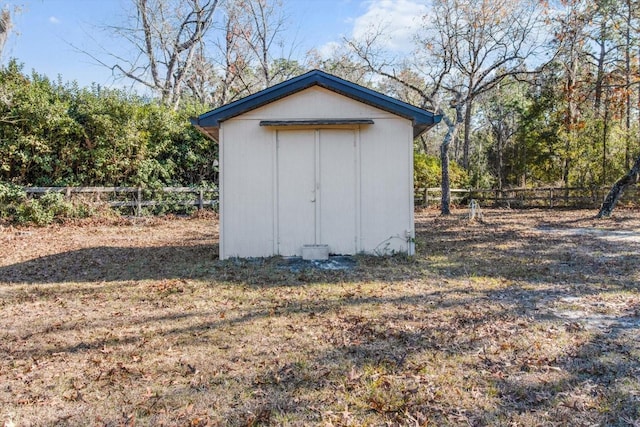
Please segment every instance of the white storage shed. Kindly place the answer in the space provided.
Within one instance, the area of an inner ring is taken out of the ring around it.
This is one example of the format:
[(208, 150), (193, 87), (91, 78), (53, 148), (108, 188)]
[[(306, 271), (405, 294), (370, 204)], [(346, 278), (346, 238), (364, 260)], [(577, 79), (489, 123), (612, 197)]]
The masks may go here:
[(318, 70), (314, 70), (192, 119), (192, 124), (219, 143), (220, 167), (220, 258), (240, 257), (301, 256), (304, 248), (327, 248), (330, 254), (386, 254), (397, 252), (414, 254), (413, 140), (440, 121), (440, 116)]

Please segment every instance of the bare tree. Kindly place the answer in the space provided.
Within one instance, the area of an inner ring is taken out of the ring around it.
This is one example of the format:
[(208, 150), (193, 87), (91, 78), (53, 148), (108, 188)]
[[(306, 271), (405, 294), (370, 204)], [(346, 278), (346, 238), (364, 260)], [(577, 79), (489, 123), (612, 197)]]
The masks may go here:
[(603, 95), (606, 88), (605, 80), (611, 66), (615, 63), (617, 58), (613, 57), (619, 47), (613, 37), (613, 29), (616, 24), (614, 17), (614, 13), (619, 1), (615, 0), (598, 0), (595, 5), (595, 11), (589, 11), (589, 16), (582, 18), (592, 24), (585, 27), (585, 35), (586, 39), (591, 41), (595, 48), (593, 53), (588, 50), (585, 53), (596, 70), (594, 90), (594, 110), (597, 115), (603, 114), (602, 107), (606, 110), (608, 105), (603, 105)]
[[(270, 86), (300, 72), (297, 62), (290, 60), (290, 50), (287, 59), (278, 54), (285, 52), (285, 43), (281, 36), (285, 28), (285, 17), (278, 0), (229, 0), (221, 3), (221, 25), (216, 27), (217, 33), (207, 48), (207, 57), (204, 63), (212, 69), (206, 76), (197, 76), (189, 83), (189, 87), (198, 82), (202, 85), (206, 78), (215, 88), (212, 101), (213, 105), (221, 105)], [(194, 92), (199, 94), (203, 90), (194, 88)]]
[(215, 105), (223, 105), (251, 92), (250, 84), (247, 80), (250, 65), (248, 57), (249, 53), (242, 37), (243, 32), (241, 20), (238, 15), (242, 12), (235, 1), (230, 1), (225, 4), (224, 24), (222, 35), (215, 44), (217, 49), (217, 54), (213, 56), (213, 61), (221, 71), (221, 75), (216, 93), (216, 101)]
[(12, 24), (11, 15), (9, 10), (5, 8), (0, 13), (0, 57), (1, 57), (5, 43), (12, 28)]
[[(11, 14), (9, 10), (5, 8), (0, 11), (0, 58), (1, 60), (4, 46), (12, 27)], [(10, 107), (12, 101), (10, 91), (6, 90), (4, 87), (0, 86), (0, 106), (6, 107)], [(5, 123), (14, 124), (16, 119), (9, 114), (2, 113), (0, 116), (0, 123)]]
[[(447, 132), (441, 144), (442, 182), (442, 194), (441, 213), (446, 215), (450, 213), (449, 152), (452, 143), (457, 147), (459, 129), (464, 128), (462, 163), (468, 169), (473, 103), (477, 97), (492, 90), (508, 77), (519, 77), (537, 71), (527, 71), (527, 61), (535, 58), (545, 41), (540, 31), (544, 16), (539, 2), (528, 0), (435, 0), (430, 14), (424, 18), (424, 25), (416, 39), (416, 59), (410, 66), (424, 74), (428, 83), (424, 88), (416, 87), (394, 72), (394, 64), (375, 48), (375, 40), (383, 36), (380, 31), (375, 31), (373, 36), (364, 41), (350, 41), (348, 42), (372, 71), (406, 85), (422, 96), (422, 107), (428, 107), (443, 116), (443, 121), (447, 126)], [(442, 99), (447, 99), (449, 106), (442, 103)]]
[(492, 141), (492, 145), (489, 151), (495, 175), (497, 189), (502, 190), (506, 177), (505, 154), (512, 145), (519, 128), (519, 118), (523, 114), (525, 99), (525, 84), (511, 80), (499, 84), (492, 92), (478, 99), (481, 106), (483, 118), (487, 126), (487, 131)]
[(216, 105), (215, 89), (217, 84), (217, 74), (214, 66), (207, 58), (203, 42), (198, 47), (195, 54), (192, 66), (192, 70), (185, 79), (185, 85), (189, 90), (189, 94), (199, 102), (206, 105)]
[(273, 84), (274, 80), (271, 67), (274, 61), (273, 48), (280, 43), (279, 37), (284, 29), (284, 18), (277, 1), (271, 2), (264, 0), (230, 0), (225, 3), (225, 21), (223, 31), (223, 36), (216, 44), (218, 53), (212, 59), (222, 71), (221, 79), (218, 92), (221, 105), (222, 104), (265, 88)]
[(204, 50), (204, 42), (200, 46), (194, 65), (198, 69), (187, 78), (187, 84), (192, 94), (202, 103), (215, 106), (223, 105), (251, 93), (250, 80), (245, 77), (251, 74), (248, 58), (248, 52), (241, 36), (240, 21), (237, 15), (240, 11), (235, 1), (226, 1), (221, 4), (221, 25), (216, 28), (215, 36), (206, 41), (208, 49)]
[[(441, 103), (441, 92), (443, 81), (450, 71), (452, 62), (449, 57), (445, 56), (432, 67), (426, 67), (426, 83), (420, 84), (413, 78), (404, 78), (408, 75), (402, 72), (396, 73), (393, 68), (375, 48), (377, 38), (382, 36), (382, 32), (376, 32), (363, 42), (352, 41), (347, 42), (371, 71), (402, 85), (417, 94), (419, 98), (418, 106), (431, 109), (437, 114), (442, 116), (443, 121), (447, 127), (447, 131), (440, 145), (441, 175), (441, 215), (450, 215), (450, 186), (449, 167), (450, 159), (449, 150), (452, 142), (456, 140), (460, 126), (463, 122), (462, 103), (459, 95), (452, 99), (449, 106), (455, 111), (453, 117), (449, 117), (449, 112)], [(439, 42), (448, 43), (444, 37)]]
[[(378, 47), (378, 40), (385, 37), (384, 31), (379, 27), (374, 29), (362, 40), (345, 40), (369, 70), (392, 81), (404, 86), (417, 95), (418, 99), (412, 96), (418, 107), (431, 109), (442, 118), (447, 127), (447, 131), (440, 145), (441, 175), (441, 215), (450, 215), (450, 203), (451, 199), (449, 170), (450, 156), (449, 152), (451, 144), (456, 140), (460, 127), (463, 122), (463, 103), (460, 94), (455, 95), (450, 101), (449, 110), (441, 101), (442, 90), (445, 79), (449, 76), (453, 63), (451, 55), (452, 49), (449, 45), (452, 41), (444, 33), (438, 32), (432, 33), (432, 37), (428, 43), (420, 44), (425, 48), (416, 52), (416, 56), (421, 62), (412, 64), (407, 63), (400, 65), (404, 70), (396, 73), (394, 60), (388, 57), (385, 52)], [(415, 74), (403, 72), (408, 67), (413, 68), (420, 75), (425, 76), (422, 85), (414, 78)], [(430, 53), (435, 50), (443, 52), (441, 56), (434, 60), (435, 56)], [(453, 117), (449, 116), (451, 108), (454, 112)]]
[(310, 50), (307, 54), (307, 63), (309, 67), (322, 70), (352, 82), (365, 86), (369, 85), (369, 78), (372, 72), (367, 65), (362, 63), (352, 49), (342, 44), (337, 44), (328, 55), (323, 55), (316, 49)]
[(202, 71), (193, 64), (204, 59), (202, 42), (212, 27), (214, 13), (218, 5), (218, 0), (134, 0), (135, 16), (131, 17), (130, 26), (111, 27), (111, 30), (127, 42), (134, 50), (134, 58), (127, 58), (110, 53), (111, 57), (115, 59), (115, 64), (110, 64), (105, 60), (101, 60), (92, 55), (100, 63), (111, 68), (115, 72), (156, 92), (163, 103), (177, 109), (184, 89), (194, 73)]
[(451, 72), (443, 82), (443, 88), (463, 104), (464, 114), (464, 135), (462, 143), (462, 166), (469, 168), (471, 122), (474, 102), (478, 96), (494, 89), (500, 82), (509, 77), (527, 75), (527, 61), (537, 59), (544, 44), (544, 36), (541, 30), (544, 14), (539, 2), (527, 0), (436, 0), (434, 4), (433, 19), (427, 25), (425, 36), (421, 41), (423, 45), (433, 45), (433, 32), (439, 33), (435, 41), (447, 40), (438, 44), (436, 49), (431, 49), (436, 58), (448, 58), (452, 63)]
[[(257, 90), (263, 89), (291, 77), (288, 65), (291, 61), (291, 52), (284, 52), (285, 44), (282, 37), (286, 24), (286, 18), (280, 0), (233, 0), (237, 11), (235, 15), (240, 38), (244, 41), (244, 47), (248, 53), (247, 57), (255, 68), (257, 72), (256, 77)], [(279, 56), (276, 49), (280, 49)]]

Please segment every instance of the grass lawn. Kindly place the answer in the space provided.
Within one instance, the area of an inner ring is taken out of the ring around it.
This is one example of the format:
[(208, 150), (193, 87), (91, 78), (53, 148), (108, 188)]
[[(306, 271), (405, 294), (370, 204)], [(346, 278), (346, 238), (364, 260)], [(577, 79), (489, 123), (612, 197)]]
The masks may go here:
[(84, 222), (40, 228), (4, 228), (0, 230), (0, 421), (7, 426), (50, 425), (189, 425), (276, 425), (377, 426), (381, 425), (640, 426), (640, 211), (618, 210), (612, 220), (595, 221), (593, 211), (485, 210), (483, 221), (469, 221), (462, 210), (444, 219), (434, 210), (416, 213), (417, 257), (359, 257), (351, 270), (292, 269), (283, 259), (217, 261), (217, 224), (215, 218), (118, 220), (114, 222)]

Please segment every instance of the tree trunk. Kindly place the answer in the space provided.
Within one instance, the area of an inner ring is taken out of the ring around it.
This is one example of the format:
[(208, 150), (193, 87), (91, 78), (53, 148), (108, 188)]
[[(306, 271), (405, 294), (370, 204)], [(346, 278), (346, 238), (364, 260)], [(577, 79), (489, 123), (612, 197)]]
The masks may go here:
[(470, 156), (470, 133), (471, 129), (472, 107), (472, 99), (470, 96), (465, 104), (464, 123), (464, 131), (463, 152), (463, 156), (462, 163), (465, 170), (469, 170)]
[(630, 0), (625, 1), (627, 12), (625, 19), (626, 28), (625, 31), (625, 87), (626, 91), (625, 96), (625, 167), (628, 169), (631, 161), (630, 149), (631, 129), (631, 92), (631, 47), (631, 29), (633, 16), (632, 15), (633, 7)]
[(594, 109), (597, 117), (600, 115), (601, 111), (602, 98), (604, 82), (604, 65), (607, 53), (606, 46), (606, 22), (603, 18), (601, 25), (600, 34), (601, 36), (597, 43), (599, 47), (599, 52), (597, 60), (597, 68), (594, 94)]
[(441, 173), (441, 215), (450, 215), (450, 205), (451, 201), (449, 167), (449, 150), (451, 143), (456, 137), (460, 125), (461, 111), (458, 104), (456, 107), (456, 121), (452, 122), (447, 116), (443, 115), (443, 120), (447, 126), (447, 132), (440, 147)]
[(617, 181), (612, 187), (605, 199), (596, 217), (597, 218), (606, 218), (610, 217), (619, 199), (622, 195), (627, 187), (637, 183), (640, 175), (640, 157), (639, 155), (633, 166), (628, 173)]
[(450, 215), (450, 203), (451, 195), (450, 190), (449, 167), (449, 150), (452, 134), (451, 130), (449, 130), (442, 143), (440, 148), (441, 166), (441, 215)]
[(602, 185), (607, 185), (607, 153), (608, 145), (609, 111), (608, 107), (609, 101), (609, 94), (607, 90), (605, 97), (605, 105), (603, 129), (602, 140)]
[(503, 140), (504, 133), (502, 127), (504, 123), (499, 123), (495, 128), (496, 143), (497, 157), (497, 173), (496, 171), (497, 179), (497, 185), (498, 189), (502, 190), (504, 178), (503, 179), (504, 159), (504, 138)]

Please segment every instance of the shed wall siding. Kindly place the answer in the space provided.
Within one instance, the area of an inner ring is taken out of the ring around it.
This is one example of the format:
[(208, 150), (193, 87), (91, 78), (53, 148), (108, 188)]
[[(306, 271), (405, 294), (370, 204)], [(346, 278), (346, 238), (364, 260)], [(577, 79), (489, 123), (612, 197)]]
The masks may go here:
[[(278, 254), (278, 218), (284, 217), (278, 210), (288, 209), (277, 200), (278, 172), (276, 129), (259, 125), (260, 120), (290, 120), (334, 118), (372, 118), (374, 125), (351, 126), (355, 131), (349, 143), (354, 156), (355, 166), (350, 168), (340, 162), (351, 162), (346, 155), (325, 171), (338, 175), (332, 182), (336, 185), (343, 182), (356, 187), (353, 193), (355, 212), (345, 218), (344, 231), (356, 229), (353, 238), (359, 239), (354, 246), (357, 251), (369, 253), (412, 252), (405, 233), (413, 234), (412, 168), (412, 125), (410, 121), (322, 88), (313, 87), (226, 121), (221, 124), (222, 168), (224, 176), (221, 182), (222, 203), (221, 222), (221, 258), (238, 257), (264, 257)], [(327, 164), (332, 160), (324, 157), (319, 149), (319, 163)], [(328, 198), (324, 206), (330, 206)], [(340, 217), (330, 221), (341, 221)], [(343, 138), (339, 132), (336, 137)]]
[(394, 118), (399, 117), (390, 113), (359, 102), (326, 89), (315, 86), (289, 96), (248, 112), (236, 118), (242, 120), (288, 120), (292, 119), (301, 120), (329, 119), (346, 118), (354, 119), (377, 118)]
[(407, 120), (400, 118), (376, 121), (376, 125), (361, 130), (361, 246), (364, 251), (370, 253), (409, 252), (406, 232), (413, 233), (412, 192), (412, 128)]
[(272, 158), (274, 149), (271, 131), (256, 124), (248, 125), (242, 121), (230, 120), (223, 124), (223, 158), (221, 162), (223, 166), (223, 211), (221, 215), (223, 245), (220, 255), (222, 259), (233, 257), (263, 257), (273, 255), (274, 242), (273, 231), (273, 163)]

